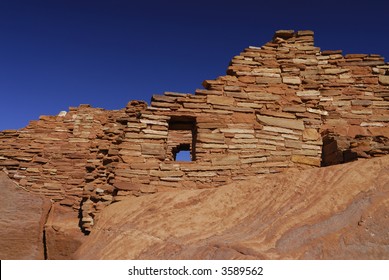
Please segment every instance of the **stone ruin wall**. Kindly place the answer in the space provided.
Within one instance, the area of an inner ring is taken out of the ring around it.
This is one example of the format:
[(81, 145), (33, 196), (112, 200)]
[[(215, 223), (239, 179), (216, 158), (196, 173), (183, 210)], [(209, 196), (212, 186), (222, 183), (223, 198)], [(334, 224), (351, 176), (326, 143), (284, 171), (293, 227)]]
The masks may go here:
[[(353, 54), (343, 56), (341, 51), (321, 51), (314, 43), (312, 31), (298, 31), (282, 30), (276, 32), (272, 41), (261, 47), (249, 47), (232, 59), (225, 76), (203, 82), (204, 89), (197, 89), (194, 95), (168, 92), (163, 95), (153, 95), (150, 107), (143, 101), (131, 101), (125, 109), (108, 111), (84, 105), (70, 109), (66, 115), (56, 116), (43, 116), (37, 121), (32, 121), (25, 129), (0, 132), (0, 166), (22, 187), (29, 191), (42, 194), (64, 206), (72, 207), (76, 213), (80, 212), (82, 228), (87, 232), (91, 230), (96, 214), (108, 205), (130, 195), (141, 195), (174, 189), (203, 188), (214, 187), (263, 174), (280, 172), (289, 168), (301, 169), (335, 164), (350, 161), (360, 157), (369, 157), (387, 154), (389, 150), (389, 66), (380, 55)], [(192, 161), (187, 162), (175, 161), (175, 154), (182, 150), (190, 150)]]

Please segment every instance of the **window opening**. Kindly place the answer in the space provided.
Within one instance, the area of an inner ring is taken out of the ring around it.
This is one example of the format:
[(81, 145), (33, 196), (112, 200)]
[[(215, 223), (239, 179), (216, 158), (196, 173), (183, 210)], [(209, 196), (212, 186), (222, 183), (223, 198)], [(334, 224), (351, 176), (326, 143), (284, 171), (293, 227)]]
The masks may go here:
[(183, 161), (187, 162), (191, 161), (191, 154), (189, 150), (182, 150), (178, 151), (175, 155), (175, 156), (174, 160), (177, 161)]
[(195, 161), (196, 159), (195, 146), (196, 148), (196, 120), (194, 117), (172, 116), (169, 122), (169, 131), (167, 144), (168, 146), (168, 151), (170, 151), (170, 154), (168, 154), (168, 159), (175, 161)]

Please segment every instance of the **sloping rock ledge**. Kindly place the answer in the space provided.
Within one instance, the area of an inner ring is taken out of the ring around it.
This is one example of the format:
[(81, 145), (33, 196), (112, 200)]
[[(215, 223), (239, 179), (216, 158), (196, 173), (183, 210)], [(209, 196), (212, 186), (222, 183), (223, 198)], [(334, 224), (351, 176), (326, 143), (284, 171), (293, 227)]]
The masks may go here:
[(160, 193), (143, 197), (133, 197), (111, 205), (102, 212), (93, 231), (74, 255), (74, 259), (389, 259), (389, 234), (387, 225), (389, 224), (389, 155), (379, 158), (364, 160), (336, 166), (306, 170), (302, 172), (291, 171), (280, 174), (259, 176), (256, 180), (244, 181), (215, 189), (193, 190)]

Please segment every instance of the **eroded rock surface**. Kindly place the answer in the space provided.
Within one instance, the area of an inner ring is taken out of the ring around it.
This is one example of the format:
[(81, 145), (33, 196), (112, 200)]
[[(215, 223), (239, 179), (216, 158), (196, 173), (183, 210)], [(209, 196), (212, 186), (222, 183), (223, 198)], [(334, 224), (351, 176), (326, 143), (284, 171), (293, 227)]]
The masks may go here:
[(215, 189), (194, 190), (160, 193), (145, 197), (131, 198), (111, 205), (102, 212), (94, 230), (77, 252), (74, 257), (82, 259), (389, 259), (389, 156), (359, 161), (342, 165), (306, 170), (302, 172), (291, 171), (286, 173), (260, 176), (255, 180), (239, 182)]
[(54, 203), (52, 207), (45, 226), (47, 258), (52, 260), (65, 259), (70, 259), (72, 255), (82, 243), (85, 237), (79, 226), (79, 218), (76, 212), (73, 211), (67, 207), (62, 206), (58, 203)]
[(0, 188), (1, 192), (0, 199), (0, 259), (45, 259), (44, 232), (44, 227), (51, 204), (49, 200), (39, 195), (30, 193), (22, 189), (10, 180), (6, 174), (0, 171)]

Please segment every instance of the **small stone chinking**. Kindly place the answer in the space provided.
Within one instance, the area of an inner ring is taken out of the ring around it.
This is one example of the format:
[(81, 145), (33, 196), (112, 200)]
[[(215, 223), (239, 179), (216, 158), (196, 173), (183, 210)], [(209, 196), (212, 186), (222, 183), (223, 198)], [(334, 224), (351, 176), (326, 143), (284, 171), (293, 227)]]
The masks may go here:
[[(131, 195), (140, 196), (173, 189), (187, 189), (217, 187), (235, 181), (253, 178), (260, 174), (275, 173), (290, 169), (304, 169), (330, 165), (387, 154), (389, 147), (389, 66), (379, 54), (353, 54), (343, 55), (341, 50), (322, 50), (314, 45), (314, 32), (308, 31), (281, 30), (276, 32), (272, 40), (261, 47), (249, 47), (232, 59), (225, 75), (212, 80), (204, 80), (202, 89), (196, 90), (194, 94), (166, 92), (162, 95), (153, 95), (150, 105), (142, 101), (132, 101), (122, 110), (106, 110), (83, 105), (72, 107), (56, 116), (41, 116), (39, 120), (30, 122), (26, 128), (0, 132), (0, 166), (8, 176), (26, 190), (46, 196), (54, 203), (74, 210), (75, 215), (80, 215), (80, 224), (85, 233), (91, 232), (97, 215), (104, 207)], [(190, 161), (178, 161), (176, 155), (182, 151), (190, 151)]]

